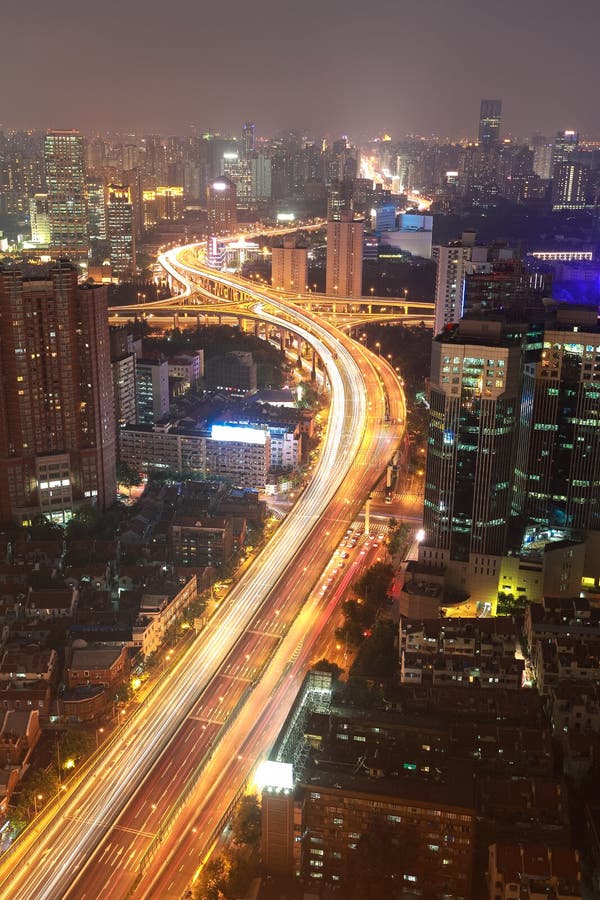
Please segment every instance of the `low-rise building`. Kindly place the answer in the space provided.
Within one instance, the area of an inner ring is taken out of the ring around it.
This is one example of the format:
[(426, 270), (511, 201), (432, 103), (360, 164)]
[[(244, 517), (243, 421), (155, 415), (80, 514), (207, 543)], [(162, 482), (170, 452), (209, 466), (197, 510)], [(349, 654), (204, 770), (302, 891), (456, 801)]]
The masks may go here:
[(84, 641), (76, 641), (71, 651), (71, 659), (66, 668), (66, 681), (69, 689), (82, 685), (99, 685), (106, 689), (116, 688), (125, 680), (129, 673), (129, 658), (127, 646), (115, 647), (102, 644), (79, 646)]
[(25, 612), (28, 617), (44, 619), (56, 619), (72, 617), (77, 604), (78, 590), (75, 585), (70, 586), (62, 585), (60, 587), (52, 588), (29, 589)]
[(218, 568), (228, 563), (232, 557), (234, 549), (232, 519), (212, 517), (197, 518), (177, 515), (170, 527), (169, 538), (171, 557), (175, 565), (200, 567), (211, 566)]
[(176, 626), (186, 608), (198, 598), (197, 577), (194, 573), (184, 583), (164, 581), (148, 587), (141, 599), (138, 617), (133, 627), (133, 646), (146, 656), (157, 651), (161, 646), (170, 627)]
[(5, 814), (12, 795), (18, 783), (26, 771), (32, 753), (41, 735), (39, 710), (34, 709), (19, 711), (11, 710), (4, 712), (0, 729), (0, 812)]
[(257, 368), (251, 352), (245, 351), (232, 351), (223, 355), (211, 356), (206, 360), (204, 382), (207, 390), (226, 392), (236, 396), (241, 396), (254, 393), (257, 388)]
[(488, 883), (489, 900), (537, 900), (542, 897), (554, 900), (576, 900), (581, 897), (581, 871), (578, 851), (565, 848), (549, 847), (537, 844), (494, 844), (489, 847)]

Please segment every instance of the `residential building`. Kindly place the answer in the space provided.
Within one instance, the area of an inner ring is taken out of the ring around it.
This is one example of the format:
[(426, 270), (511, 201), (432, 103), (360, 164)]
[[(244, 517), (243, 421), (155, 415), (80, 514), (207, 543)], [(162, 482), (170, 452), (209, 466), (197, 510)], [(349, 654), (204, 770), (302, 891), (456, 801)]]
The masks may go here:
[(250, 159), (251, 187), (251, 199), (258, 202), (270, 200), (272, 195), (271, 180), (271, 159), (263, 154), (259, 153)]
[(541, 897), (550, 897), (554, 900), (577, 900), (582, 896), (579, 851), (560, 847), (550, 847), (538, 844), (500, 844), (494, 843), (489, 848), (488, 880), (489, 890), (489, 900), (535, 900)]
[(298, 245), (294, 235), (283, 237), (281, 245), (274, 244), (272, 248), (272, 270), (271, 283), (274, 289), (291, 292), (303, 292), (307, 289), (308, 279), (308, 247)]
[(362, 220), (354, 220), (350, 211), (342, 211), (339, 220), (330, 220), (327, 224), (326, 293), (331, 296), (348, 297), (360, 297), (362, 293), (363, 243), (364, 224)]
[(121, 459), (138, 471), (148, 472), (156, 468), (170, 468), (180, 472), (190, 469), (218, 479), (224, 479), (238, 486), (264, 490), (271, 462), (271, 440), (267, 427), (255, 428), (236, 425), (215, 425), (209, 430), (185, 428), (170, 424), (151, 426), (140, 425), (123, 427), (119, 434)]
[(0, 521), (26, 521), (38, 514), (45, 514), (63, 523), (81, 503), (94, 503), (103, 508), (113, 504), (116, 494), (116, 456), (113, 389), (110, 357), (106, 287), (92, 284), (78, 285), (76, 268), (61, 262), (33, 278), (25, 277), (18, 268), (0, 268), (0, 338), (5, 349), (4, 365), (5, 379), (0, 394)]
[(170, 379), (176, 379), (182, 382), (185, 389), (196, 388), (204, 375), (204, 351), (201, 349), (196, 351), (191, 355), (184, 355), (173, 357), (168, 360), (168, 374)]
[(230, 561), (234, 550), (232, 519), (209, 516), (199, 517), (177, 515), (169, 528), (169, 539), (171, 558), (177, 566), (207, 567), (205, 566), (221, 567)]
[(169, 393), (169, 373), (168, 362), (165, 358), (156, 359), (136, 358), (136, 385), (137, 407), (137, 421), (141, 424), (152, 424), (160, 421), (168, 415), (170, 402)]
[(133, 628), (133, 646), (141, 651), (145, 657), (157, 651), (164, 641), (169, 629), (176, 626), (185, 610), (198, 599), (197, 575), (193, 574), (176, 582), (165, 580), (149, 586), (141, 598), (139, 614)]
[(70, 661), (66, 668), (66, 680), (68, 688), (72, 689), (79, 686), (101, 686), (105, 689), (113, 689), (121, 685), (129, 673), (129, 655), (127, 646), (115, 647), (102, 644), (79, 646), (82, 641), (77, 641), (72, 648)]
[(115, 415), (115, 421), (118, 427), (137, 422), (136, 375), (136, 358), (133, 337), (125, 328), (117, 328), (113, 327), (110, 331), (111, 365), (113, 377), (113, 384)]
[(445, 245), (435, 245), (432, 249), (432, 257), (436, 264), (435, 313), (434, 334), (440, 333), (447, 324), (458, 322), (462, 315), (463, 294), (466, 271), (466, 262), (470, 260), (475, 244), (476, 237), (475, 232), (465, 232), (460, 241)]
[(240, 396), (254, 393), (257, 388), (256, 364), (250, 351), (232, 351), (223, 355), (211, 356), (206, 360), (204, 380), (206, 390), (221, 391)]

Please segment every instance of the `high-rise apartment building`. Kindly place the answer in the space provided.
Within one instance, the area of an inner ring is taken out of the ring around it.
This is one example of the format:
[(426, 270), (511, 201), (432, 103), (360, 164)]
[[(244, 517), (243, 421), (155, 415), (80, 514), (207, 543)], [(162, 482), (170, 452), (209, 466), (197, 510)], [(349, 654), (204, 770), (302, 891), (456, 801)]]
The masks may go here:
[(497, 144), (499, 140), (502, 105), (501, 100), (487, 100), (485, 99), (481, 101), (478, 138), (480, 143), (484, 148), (491, 147)]
[(347, 297), (360, 297), (362, 293), (363, 243), (364, 224), (362, 220), (354, 220), (350, 211), (343, 211), (340, 219), (327, 222), (326, 288), (326, 293), (332, 296)]
[(275, 289), (294, 292), (305, 292), (308, 281), (308, 251), (306, 247), (297, 246), (296, 238), (292, 235), (284, 237), (280, 246), (274, 245), (272, 249), (272, 273), (271, 284)]
[(553, 155), (554, 149), (552, 141), (540, 134), (535, 134), (532, 141), (533, 151), (533, 172), (540, 178), (547, 181), (552, 178)]
[(556, 164), (554, 168), (552, 188), (552, 210), (573, 209), (584, 209), (586, 205), (586, 197), (589, 179), (589, 170), (587, 166), (573, 160), (567, 160)]
[(51, 238), (51, 246), (57, 255), (70, 257), (74, 259), (86, 259), (89, 248), (86, 209), (84, 155), (83, 137), (78, 131), (49, 131), (45, 137), (44, 154)]
[(432, 247), (432, 258), (436, 263), (435, 315), (434, 332), (436, 334), (442, 331), (447, 324), (458, 322), (462, 314), (463, 293), (466, 270), (466, 263), (470, 260), (475, 243), (476, 236), (475, 232), (465, 232), (461, 240), (445, 245), (436, 245)]
[(115, 421), (118, 427), (123, 427), (137, 422), (136, 378), (136, 355), (133, 338), (125, 327), (111, 327), (110, 332), (110, 353), (113, 382)]
[(169, 413), (169, 400), (168, 361), (164, 359), (151, 359), (137, 358), (136, 363), (136, 386), (137, 408), (137, 421), (141, 424), (154, 424), (164, 418)]
[(467, 560), (471, 554), (486, 556), (500, 555), (504, 552), (511, 507), (511, 494), (516, 426), (519, 412), (521, 361), (521, 335), (510, 331), (497, 321), (463, 319), (457, 326), (438, 335), (432, 345), (430, 393), (430, 417), (424, 511), (424, 527), (427, 544), (449, 552), (450, 559)]
[(235, 183), (224, 177), (219, 177), (209, 184), (207, 190), (207, 211), (208, 231), (210, 235), (226, 234), (234, 231), (237, 226), (237, 199)]
[(125, 185), (109, 184), (107, 188), (106, 219), (106, 228), (110, 251), (110, 260), (114, 275), (120, 278), (130, 276), (136, 272), (136, 250), (134, 214), (130, 188)]
[(101, 179), (86, 179), (86, 203), (88, 230), (88, 236), (91, 241), (105, 241), (107, 237), (106, 218), (106, 189), (105, 182)]
[(39, 194), (33, 196), (29, 202), (29, 207), (31, 238), (32, 243), (42, 245), (46, 245), (50, 244), (51, 237), (50, 232), (50, 222), (48, 208), (48, 199), (47, 194)]
[(270, 200), (272, 192), (271, 183), (271, 158), (259, 153), (254, 156), (250, 159), (251, 189), (251, 199), (254, 201), (263, 201)]
[(0, 347), (4, 377), (0, 390), (0, 521), (28, 521), (40, 513), (64, 523), (78, 506), (89, 503), (105, 508), (116, 499), (115, 431), (107, 311), (107, 290), (99, 285), (78, 286), (76, 268), (62, 263), (40, 276), (28, 279), (17, 268), (0, 268)]

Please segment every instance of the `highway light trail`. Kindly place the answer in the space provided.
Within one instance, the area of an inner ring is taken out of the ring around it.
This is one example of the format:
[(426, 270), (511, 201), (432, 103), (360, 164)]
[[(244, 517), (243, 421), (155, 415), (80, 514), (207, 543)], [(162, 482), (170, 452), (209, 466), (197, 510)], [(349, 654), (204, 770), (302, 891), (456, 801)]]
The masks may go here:
[[(343, 516), (351, 516), (376, 474), (368, 467), (381, 465), (371, 452), (380, 443), (378, 429), (382, 420), (383, 388), (379, 375), (369, 369), (368, 354), (358, 346), (351, 352), (351, 342), (340, 343), (334, 329), (320, 325), (315, 314), (304, 313), (265, 292), (252, 291), (255, 313), (272, 324), (293, 332), (314, 348), (323, 361), (331, 389), (331, 406), (328, 427), (314, 477), (276, 533), (212, 618), (210, 623), (173, 668), (165, 673), (156, 689), (114, 740), (101, 750), (89, 775), (71, 790), (54, 817), (51, 809), (17, 842), (0, 867), (0, 897), (49, 898), (63, 897), (87, 864), (133, 796), (151, 778), (155, 766), (168, 749), (176, 747), (178, 733), (199, 696), (209, 689), (216, 672), (262, 608), (271, 613), (280, 602), (279, 589), (297, 602), (309, 592), (311, 584), (298, 575), (307, 569), (317, 579), (327, 556), (327, 520), (343, 522)], [(188, 287), (193, 269), (180, 263), (179, 251), (168, 251), (166, 262)], [(214, 273), (215, 278), (238, 289), (240, 283)], [(345, 492), (351, 497), (351, 506), (346, 507)], [(374, 418), (368, 406), (376, 406)]]

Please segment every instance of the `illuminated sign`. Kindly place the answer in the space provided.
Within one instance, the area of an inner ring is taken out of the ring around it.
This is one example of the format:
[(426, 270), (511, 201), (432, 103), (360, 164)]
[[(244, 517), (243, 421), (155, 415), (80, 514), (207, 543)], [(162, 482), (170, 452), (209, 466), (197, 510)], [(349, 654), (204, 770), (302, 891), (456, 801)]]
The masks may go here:
[(277, 222), (294, 222), (296, 217), (294, 213), (277, 213)]
[(222, 181), (215, 181), (212, 185), (213, 190), (219, 191), (223, 191), (227, 190), (228, 186), (226, 182)]
[(293, 790), (294, 784), (292, 764), (268, 760), (259, 763), (254, 780), (257, 787), (260, 791), (266, 788), (289, 791)]
[(238, 425), (221, 425), (213, 424), (211, 430), (211, 438), (218, 441), (243, 443), (252, 444), (266, 444), (267, 430)]

